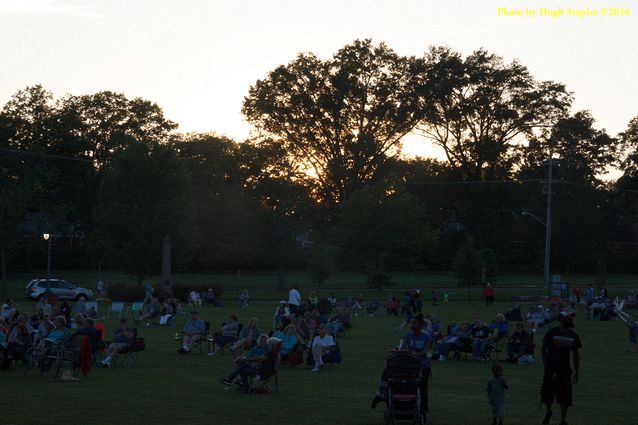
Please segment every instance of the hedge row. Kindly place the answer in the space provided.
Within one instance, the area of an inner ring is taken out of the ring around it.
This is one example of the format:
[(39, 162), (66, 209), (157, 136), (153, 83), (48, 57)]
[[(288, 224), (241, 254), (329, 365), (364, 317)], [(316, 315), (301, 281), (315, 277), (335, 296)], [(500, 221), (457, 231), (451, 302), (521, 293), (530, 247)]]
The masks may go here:
[[(134, 283), (114, 282), (107, 285), (107, 295), (110, 300), (128, 302), (137, 302), (142, 301), (145, 297), (145, 291), (144, 286), (140, 286)], [(203, 301), (208, 288), (212, 288), (215, 294), (216, 299), (219, 300), (224, 293), (224, 289), (221, 285), (213, 284), (200, 284), (187, 286), (177, 285), (173, 285), (173, 297), (181, 300), (186, 301), (190, 292), (193, 290), (199, 291)], [(161, 300), (166, 298), (163, 287), (155, 288), (154, 296)]]

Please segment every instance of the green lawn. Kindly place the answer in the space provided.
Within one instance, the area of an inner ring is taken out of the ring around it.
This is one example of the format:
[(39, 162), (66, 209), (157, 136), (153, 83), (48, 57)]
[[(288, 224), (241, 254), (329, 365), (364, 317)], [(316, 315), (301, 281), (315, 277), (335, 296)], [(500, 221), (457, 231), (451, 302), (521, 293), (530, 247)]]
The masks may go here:
[[(55, 381), (32, 370), (26, 377), (21, 369), (0, 373), (1, 398), (0, 423), (19, 424), (228, 424), (383, 424), (383, 405), (374, 411), (369, 407), (388, 349), (397, 343), (399, 336), (393, 329), (399, 320), (382, 315), (378, 318), (356, 317), (351, 335), (339, 339), (345, 361), (334, 369), (312, 374), (306, 367), (283, 368), (280, 373), (280, 392), (272, 395), (245, 395), (218, 384), (216, 379), (229, 373), (233, 366), (231, 356), (211, 357), (194, 353), (186, 356), (176, 354), (177, 345), (173, 339), (176, 328), (141, 328), (140, 332), (147, 340), (147, 350), (140, 354), (138, 368), (93, 369), (88, 377), (76, 383)], [(580, 313), (576, 329), (583, 341), (581, 381), (575, 388), (575, 406), (569, 417), (571, 424), (635, 424), (635, 402), (638, 398), (635, 382), (638, 353), (625, 353), (626, 329), (620, 322), (587, 321)], [(430, 388), (431, 424), (487, 424), (491, 421), (484, 388), (490, 374), (490, 364), (451, 360), (444, 364), (435, 363)], [(540, 423), (542, 412), (538, 410), (538, 391), (542, 376), (542, 366), (537, 363), (531, 366), (504, 365), (505, 373), (510, 382), (506, 423), (525, 425)], [(223, 308), (202, 308), (203, 318), (217, 325), (231, 312), (238, 312), (244, 322), (251, 316), (258, 316), (264, 329), (269, 327), (278, 295), (273, 295), (270, 301), (255, 301), (247, 310), (241, 310), (231, 301)], [(480, 303), (454, 302), (444, 307), (426, 307), (438, 315), (443, 323), (480, 316), (487, 320), (508, 307), (508, 303), (499, 303), (489, 308)], [(107, 322), (107, 334), (115, 328), (116, 319)], [(26, 310), (32, 307), (31, 302), (19, 301)], [(187, 316), (180, 316), (178, 324), (183, 325)]]

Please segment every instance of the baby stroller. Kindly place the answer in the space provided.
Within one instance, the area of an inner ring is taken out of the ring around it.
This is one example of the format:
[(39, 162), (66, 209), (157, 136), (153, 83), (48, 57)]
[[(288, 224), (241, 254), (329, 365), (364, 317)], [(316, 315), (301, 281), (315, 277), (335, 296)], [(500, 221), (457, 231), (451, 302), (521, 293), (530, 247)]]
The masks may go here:
[(396, 351), (389, 356), (386, 361), (386, 370), (389, 375), (388, 384), (389, 390), (387, 407), (384, 416), (385, 425), (394, 425), (397, 420), (411, 420), (413, 425), (424, 425), (426, 421), (425, 413), (420, 414), (421, 397), (419, 389), (421, 380), (421, 362), (419, 358), (411, 353), (406, 351)]

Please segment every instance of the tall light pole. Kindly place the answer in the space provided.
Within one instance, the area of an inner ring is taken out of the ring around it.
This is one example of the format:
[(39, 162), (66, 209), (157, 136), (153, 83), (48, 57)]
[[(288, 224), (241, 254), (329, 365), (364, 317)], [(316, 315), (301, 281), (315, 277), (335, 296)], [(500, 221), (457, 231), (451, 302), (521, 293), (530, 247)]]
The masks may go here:
[(46, 288), (45, 292), (49, 292), (50, 290), (51, 268), (51, 262), (52, 240), (52, 236), (49, 232), (49, 230), (47, 230), (47, 232), (42, 235), (44, 239), (48, 242), (47, 265), (47, 266)]
[(548, 169), (547, 197), (546, 220), (545, 250), (544, 269), (544, 278), (545, 290), (549, 292), (549, 270), (550, 260), (551, 238), (552, 215), (551, 214), (552, 186), (553, 157), (553, 150), (550, 149)]
[(543, 188), (543, 192), (546, 192), (547, 197), (546, 220), (545, 220), (530, 212), (524, 210), (521, 214), (532, 218), (539, 222), (545, 226), (545, 244), (544, 267), (544, 289), (549, 292), (550, 286), (550, 264), (552, 219), (551, 210), (553, 162), (553, 150), (550, 150), (548, 165), (548, 180), (546, 188)]

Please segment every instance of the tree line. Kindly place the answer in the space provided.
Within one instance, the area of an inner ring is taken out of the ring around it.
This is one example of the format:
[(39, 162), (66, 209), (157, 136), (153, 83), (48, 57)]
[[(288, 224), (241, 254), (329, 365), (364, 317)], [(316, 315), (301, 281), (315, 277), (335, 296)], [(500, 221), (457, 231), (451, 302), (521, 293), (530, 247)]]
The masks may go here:
[[(43, 266), (45, 246), (39, 237), (46, 227), (54, 230), (56, 267), (110, 267), (124, 270), (138, 281), (159, 272), (162, 239), (171, 237), (175, 267), (195, 270), (278, 269), (282, 288), (287, 268), (307, 268), (319, 284), (336, 269), (366, 270), (372, 284), (386, 284), (397, 271), (453, 268), (455, 255), (470, 239), (492, 268), (541, 270), (545, 235), (542, 223), (529, 217), (544, 215), (548, 184), (548, 157), (553, 157), (552, 201), (553, 206), (552, 271), (590, 271), (602, 262), (612, 271), (635, 271), (638, 192), (638, 116), (628, 123), (626, 131), (614, 136), (598, 128), (590, 111), (572, 111), (573, 96), (562, 83), (536, 80), (525, 66), (480, 49), (464, 57), (447, 47), (432, 47), (421, 57), (401, 56), (386, 45), (358, 39), (325, 60), (306, 52), (270, 72), (248, 89), (241, 112), (255, 130), (247, 141), (238, 141), (211, 133), (180, 133), (155, 102), (108, 91), (57, 98), (38, 84), (16, 92), (0, 111), (0, 251), (3, 271)], [(407, 135), (417, 135), (443, 149), (445, 160), (403, 156), (401, 146)], [(611, 166), (622, 170), (622, 177), (612, 182), (601, 179)]]

